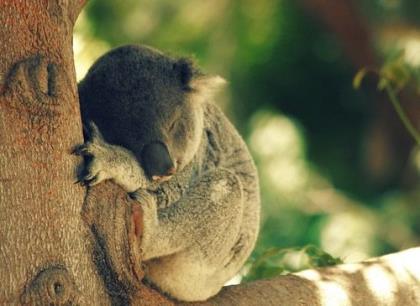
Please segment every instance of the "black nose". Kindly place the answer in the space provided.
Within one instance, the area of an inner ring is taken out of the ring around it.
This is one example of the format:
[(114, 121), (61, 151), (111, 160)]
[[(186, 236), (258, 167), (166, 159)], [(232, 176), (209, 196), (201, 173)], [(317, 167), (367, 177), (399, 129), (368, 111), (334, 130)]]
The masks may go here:
[(155, 142), (147, 145), (143, 148), (141, 156), (142, 161), (142, 165), (146, 173), (149, 177), (160, 176), (168, 176), (174, 174), (174, 170), (175, 168), (171, 159), (168, 151), (166, 146), (159, 142)]

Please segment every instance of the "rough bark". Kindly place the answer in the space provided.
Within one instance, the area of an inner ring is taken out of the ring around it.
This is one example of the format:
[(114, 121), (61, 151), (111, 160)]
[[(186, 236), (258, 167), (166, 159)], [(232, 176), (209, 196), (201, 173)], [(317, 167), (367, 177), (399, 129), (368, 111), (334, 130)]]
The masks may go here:
[(122, 305), (173, 305), (173, 303), (156, 291), (144, 285), (142, 281), (144, 275), (141, 264), (141, 255), (139, 246), (142, 230), (142, 217), (141, 204), (131, 199), (124, 190), (115, 184), (108, 181), (93, 188), (88, 191), (82, 211), (83, 218), (91, 230), (95, 240), (94, 254), (93, 259), (99, 273), (103, 279), (113, 304)]
[(185, 305), (208, 306), (225, 306), (229, 305), (236, 306), (271, 306), (285, 305), (290, 306), (321, 306), (325, 305), (344, 306), (364, 305), (375, 306), (411, 306), (420, 305), (420, 266), (418, 262), (420, 255), (420, 247), (355, 264), (345, 264), (333, 267), (307, 270), (294, 274), (235, 286), (225, 287), (217, 296), (206, 302), (202, 303), (184, 304)]
[(74, 170), (79, 161), (70, 154), (71, 146), (82, 141), (82, 132), (77, 95), (72, 49), (72, 38), (73, 24), (84, 1), (44, 0), (28, 1), (6, 0), (0, 2), (0, 208), (0, 305), (26, 304), (35, 305), (60, 305), (68, 303), (87, 305), (94, 301), (102, 305), (109, 304), (110, 299), (92, 259), (94, 245), (90, 229), (83, 221), (80, 214), (85, 192), (83, 188), (74, 184)]

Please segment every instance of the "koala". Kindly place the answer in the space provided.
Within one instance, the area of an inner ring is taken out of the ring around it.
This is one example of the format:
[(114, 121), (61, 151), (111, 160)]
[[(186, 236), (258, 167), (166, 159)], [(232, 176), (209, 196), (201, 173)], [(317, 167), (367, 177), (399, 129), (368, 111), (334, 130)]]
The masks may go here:
[(110, 178), (124, 188), (130, 195), (141, 203), (144, 214), (144, 228), (141, 249), (145, 267), (146, 279), (172, 298), (183, 301), (203, 301), (216, 294), (241, 268), (252, 251), (258, 235), (260, 218), (260, 202), (258, 176), (255, 165), (247, 148), (241, 137), (219, 108), (211, 102), (215, 91), (225, 82), (222, 78), (205, 74), (189, 59), (168, 56), (157, 50), (145, 46), (127, 45), (112, 50), (97, 60), (79, 85), (79, 94), (83, 124), (87, 127), (85, 143), (77, 147), (76, 153), (89, 158), (79, 179), (86, 185), (92, 186)]

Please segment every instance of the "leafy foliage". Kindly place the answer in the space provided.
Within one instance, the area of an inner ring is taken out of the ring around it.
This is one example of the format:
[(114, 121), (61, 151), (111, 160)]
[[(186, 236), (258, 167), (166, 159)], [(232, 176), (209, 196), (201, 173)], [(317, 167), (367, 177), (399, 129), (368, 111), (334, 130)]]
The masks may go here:
[[(309, 245), (301, 248), (288, 248), (284, 249), (280, 248), (272, 248), (265, 251), (250, 263), (249, 271), (242, 280), (246, 281), (250, 281), (258, 279), (268, 278), (301, 270), (305, 268), (311, 268), (331, 266), (343, 263), (341, 259), (337, 257), (334, 257), (321, 249), (313, 245)], [(300, 262), (293, 267), (290, 264), (290, 255)]]
[(387, 94), (394, 108), (407, 130), (420, 147), (420, 134), (411, 122), (403, 109), (399, 100), (396, 94), (411, 84), (420, 90), (420, 69), (411, 66), (405, 61), (404, 52), (403, 50), (399, 50), (386, 61), (379, 70), (369, 69), (365, 67), (359, 70), (356, 74), (353, 80), (353, 85), (355, 89), (359, 89), (363, 80), (369, 72), (373, 73), (378, 75), (378, 80), (377, 87), (379, 91), (385, 91)]

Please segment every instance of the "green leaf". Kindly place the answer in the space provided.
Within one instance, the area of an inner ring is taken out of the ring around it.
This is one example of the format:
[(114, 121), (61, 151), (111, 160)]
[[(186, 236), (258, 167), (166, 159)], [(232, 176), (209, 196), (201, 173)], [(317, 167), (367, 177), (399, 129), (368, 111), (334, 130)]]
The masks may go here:
[(381, 77), (378, 83), (377, 87), (379, 91), (383, 91), (389, 84), (389, 80), (387, 78), (383, 77)]
[(312, 267), (320, 267), (331, 266), (335, 265), (340, 264), (343, 262), (340, 258), (336, 257), (334, 257), (321, 249), (314, 246), (309, 246), (304, 249), (304, 251), (309, 258), (309, 262)]
[(357, 90), (360, 89), (361, 85), (362, 82), (366, 75), (368, 71), (367, 68), (363, 67), (365, 68), (360, 69), (356, 74), (353, 79), (353, 88)]
[(378, 86), (378, 90), (384, 90), (386, 86), (391, 86), (395, 91), (399, 91), (406, 87), (409, 82), (413, 80), (414, 77), (409, 65), (406, 62), (404, 56), (404, 52), (400, 52), (395, 56), (386, 62), (382, 67), (379, 73), (380, 79)]
[(279, 266), (262, 266), (260, 270), (259, 269), (259, 274), (260, 278), (269, 278), (281, 275), (284, 270), (284, 268)]
[(292, 270), (287, 264), (287, 259), (285, 262), (285, 255), (292, 253), (294, 254), (299, 253), (307, 258), (306, 263), (302, 263), (297, 270), (302, 270), (309, 267), (321, 267), (330, 266), (342, 263), (342, 259), (334, 257), (317, 247), (312, 245), (309, 245), (302, 248), (287, 248), (283, 249), (277, 248), (270, 248), (264, 252), (252, 262), (248, 273), (243, 279), (243, 281), (249, 281), (264, 278), (272, 277), (284, 274), (287, 272), (296, 272), (296, 266)]

